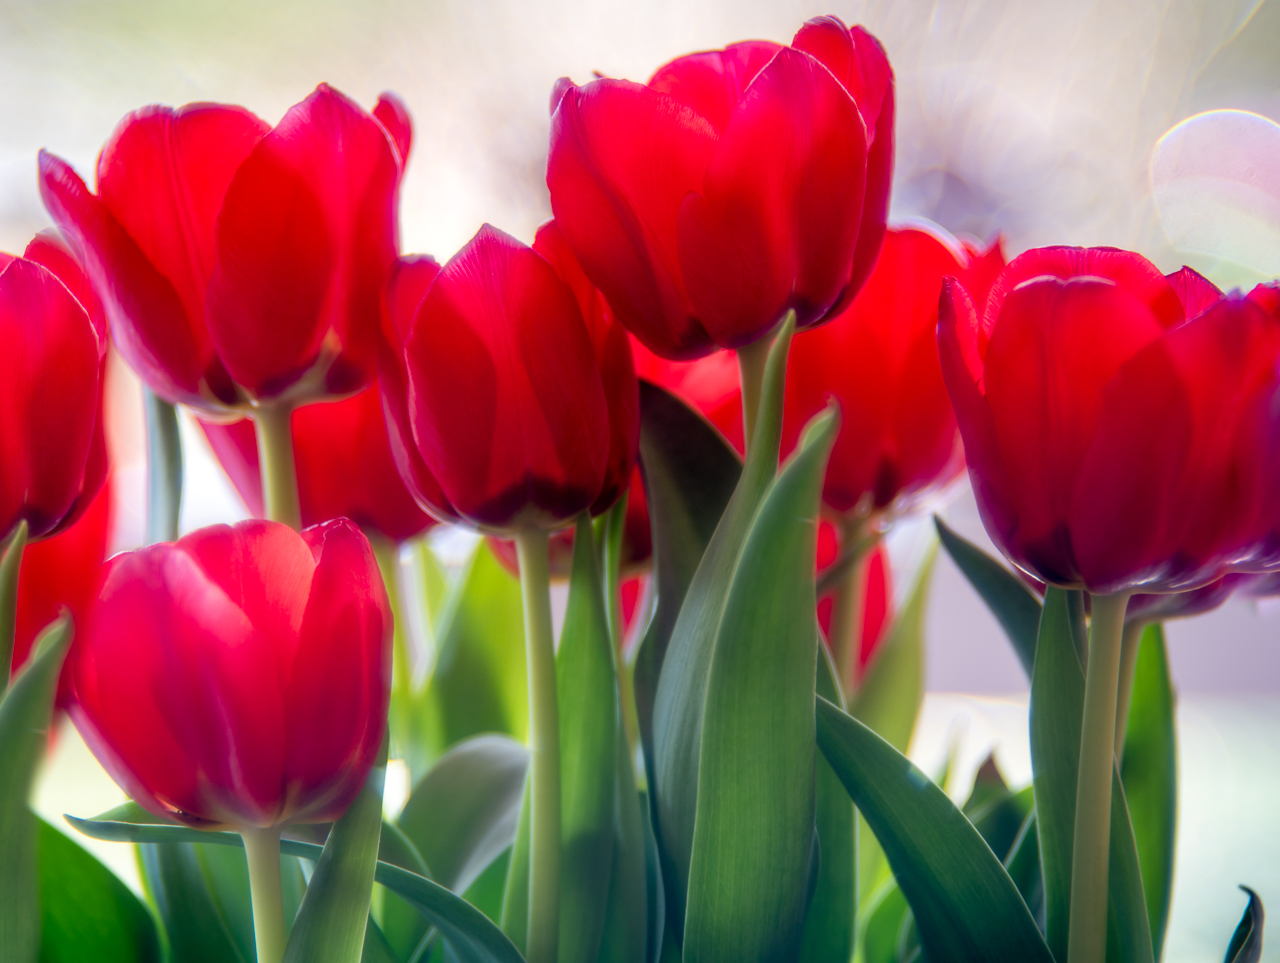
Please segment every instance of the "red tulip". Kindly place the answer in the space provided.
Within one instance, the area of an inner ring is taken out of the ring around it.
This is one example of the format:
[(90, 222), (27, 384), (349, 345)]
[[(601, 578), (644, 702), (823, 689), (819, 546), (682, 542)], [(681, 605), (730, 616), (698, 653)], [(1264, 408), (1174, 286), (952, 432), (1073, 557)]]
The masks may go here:
[(215, 412), (268, 400), (288, 403), (353, 392), (370, 383), (375, 371), (380, 296), (396, 257), (398, 184), (410, 139), (407, 113), (393, 97), (384, 94), (373, 116), (325, 84), (289, 111), (274, 129), (243, 108), (210, 104), (142, 108), (123, 119), (98, 157), (96, 197), (65, 161), (43, 151), (40, 156), (40, 188), (47, 208), (77, 250), (107, 310), (116, 344), (130, 365), (162, 397)]
[(575, 288), (556, 271), (564, 267), (547, 242), (548, 226), (539, 231), (539, 244), (554, 260), (487, 225), (438, 272), (432, 261), (406, 260), (389, 288), (382, 389), (397, 463), (414, 496), (440, 518), (457, 517), (484, 530), (511, 533), (526, 527), (557, 528), (621, 490), (631, 477), (638, 436), (637, 388), (629, 352), (619, 351), (607, 317), (585, 319)]
[[(428, 529), (435, 521), (420, 509), (398, 473), (389, 444), (380, 394), (376, 385), (342, 401), (306, 405), (293, 410), (291, 420), (302, 523), (305, 527), (337, 518), (347, 517), (365, 529), (375, 531), (394, 541), (404, 541)], [(247, 419), (228, 424), (199, 421), (217, 458), (253, 515), (263, 516), (263, 496), (254, 421)]]
[(389, 697), (391, 616), (381, 576), (368, 542), (352, 523), (341, 520), (297, 532), (282, 524), (258, 521), (202, 529), (179, 540), (116, 556), (105, 566), (100, 597), (80, 634), (74, 670), (78, 704), (70, 711), (79, 731), (107, 770), (129, 795), (153, 813), (193, 825), (249, 829), (337, 819), (361, 788), (382, 743)]
[(974, 489), (987, 531), (1012, 562), (1045, 581), (1101, 594), (1187, 590), (1210, 582), (1253, 557), (1268, 531), (1274, 490), (1265, 480), (1275, 458), (1276, 426), (1269, 425), (1280, 357), (1280, 313), (1251, 296), (1215, 297), (1207, 282), (1187, 270), (1168, 279), (1140, 255), (1109, 249), (1052, 248), (1029, 251), (1013, 261), (995, 282), (982, 314), (962, 285), (947, 282), (938, 333), (943, 370), (962, 434)]
[(90, 313), (95, 307), (80, 288), (81, 278), (75, 263), (53, 238), (36, 236), (22, 258), (0, 253), (0, 402), (0, 545), (24, 519), (31, 539), (49, 536), (72, 524), (90, 505), (106, 478), (107, 460), (101, 413), (101, 386), (107, 340)]
[(606, 78), (578, 87), (563, 79), (555, 89), (547, 181), (557, 222), (592, 282), (603, 291), (622, 323), (653, 351), (666, 358), (685, 359), (752, 343), (773, 328), (788, 309), (795, 309), (799, 328), (816, 324), (842, 310), (868, 276), (883, 239), (893, 161), (893, 75), (880, 43), (861, 27), (847, 28), (833, 16), (807, 21), (789, 47), (767, 42), (743, 42), (723, 50), (683, 56), (659, 69), (646, 85)]

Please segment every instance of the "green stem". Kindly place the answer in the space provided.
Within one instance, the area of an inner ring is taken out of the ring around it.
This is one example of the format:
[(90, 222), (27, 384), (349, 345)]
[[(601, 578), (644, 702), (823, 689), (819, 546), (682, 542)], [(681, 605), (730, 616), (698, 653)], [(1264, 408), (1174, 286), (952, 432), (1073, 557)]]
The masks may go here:
[(148, 497), (146, 540), (148, 544), (177, 540), (178, 536), (183, 478), (183, 456), (176, 407), (158, 396), (144, 385), (143, 389), (148, 451), (147, 469)]
[(1118, 680), (1117, 707), (1114, 750), (1117, 764), (1122, 760), (1130, 706), (1131, 705), (1136, 667), (1142, 639), (1147, 623), (1141, 619), (1126, 623), (1123, 631)]
[(286, 936), (281, 881), (280, 856), (280, 830), (276, 828), (264, 829), (247, 829), (241, 831), (247, 858), (257, 955), (257, 963), (281, 963), (284, 956)]
[(7, 689), (10, 679), (10, 670), (15, 645), (17, 594), (22, 555), (27, 541), (28, 525), (24, 518), (19, 522), (10, 539), (0, 563), (0, 680), (4, 681), (0, 688), (0, 695)]
[(603, 544), (605, 589), (621, 712), (630, 756), (634, 759), (639, 735), (631, 667), (623, 652), (623, 623), (621, 597), (621, 560), (625, 522), (629, 492), (625, 492), (606, 515)]
[(1105, 958), (1108, 886), (1109, 838), (1112, 781), (1115, 762), (1116, 708), (1127, 592), (1114, 595), (1093, 597), (1083, 719), (1077, 785), (1068, 943), (1068, 963), (1099, 963)]
[[(862, 552), (848, 567), (835, 592), (831, 620), (830, 643), (841, 687), (845, 692), (855, 693), (858, 685), (858, 660), (864, 619), (868, 563), (868, 552)], [(843, 527), (841, 546), (854, 545), (861, 534), (861, 526), (856, 523), (847, 523)]]
[(286, 405), (263, 406), (254, 411), (266, 517), (270, 520), (284, 523), (300, 530), (301, 522), (291, 426), (292, 407)]
[(528, 674), (531, 748), (529, 905), (526, 960), (530, 963), (555, 963), (558, 950), (561, 814), (560, 749), (554, 642), (550, 605), (547, 532), (527, 527), (516, 535), (524, 611)]
[(747, 451), (751, 450), (751, 441), (757, 420), (762, 393), (767, 357), (773, 340), (772, 336), (764, 336), (749, 344), (737, 349), (743, 407), (744, 424), (744, 444)]

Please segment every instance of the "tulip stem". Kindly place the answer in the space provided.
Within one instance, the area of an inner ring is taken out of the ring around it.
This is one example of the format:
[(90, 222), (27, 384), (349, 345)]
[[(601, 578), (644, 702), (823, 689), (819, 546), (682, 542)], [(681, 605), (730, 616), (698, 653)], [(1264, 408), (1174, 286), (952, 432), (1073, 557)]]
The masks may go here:
[(1122, 761), (1129, 713), (1132, 697), (1137, 661), (1147, 623), (1141, 620), (1136, 620), (1125, 624), (1123, 633), (1118, 680), (1117, 707), (1114, 750), (1117, 764)]
[(281, 963), (284, 956), (286, 937), (282, 892), (280, 858), (280, 828), (241, 830), (247, 859), (257, 955), (257, 963)]
[(285, 523), (297, 530), (301, 528), (299, 500), (291, 425), (292, 408), (287, 405), (271, 405), (257, 408), (254, 413), (257, 430), (259, 458), (261, 468), (265, 513), (269, 520)]
[(26, 545), (28, 530), (27, 521), (23, 519), (19, 521), (0, 562), (0, 680), (4, 681), (0, 688), (0, 695), (9, 687), (11, 665), (15, 644), (17, 596), (22, 555)]
[(1116, 709), (1127, 593), (1093, 596), (1083, 720), (1078, 768), (1068, 940), (1068, 963), (1097, 963), (1105, 958), (1108, 891), (1109, 840), (1112, 780), (1115, 763)]
[(744, 445), (747, 452), (751, 451), (752, 437), (757, 420), (763, 389), (763, 383), (767, 359), (773, 338), (767, 335), (737, 349), (743, 407)]
[[(849, 564), (835, 591), (831, 620), (830, 647), (833, 654), (842, 691), (853, 694), (861, 681), (858, 677), (867, 585), (868, 551), (863, 550)], [(864, 526), (855, 521), (846, 521), (842, 526), (841, 547), (860, 545)]]
[(147, 440), (147, 498), (146, 542), (150, 544), (177, 540), (179, 532), (179, 522), (183, 481), (183, 457), (176, 408), (144, 386), (143, 390)]
[(630, 492), (626, 489), (616, 504), (606, 513), (603, 543), (604, 553), (603, 566), (607, 605), (621, 713), (629, 751), (633, 759), (639, 736), (631, 668), (624, 654), (624, 630), (621, 591), (621, 559), (626, 516)]
[(553, 963), (557, 959), (558, 945), (561, 826), (561, 790), (559, 728), (554, 640), (551, 614), (548, 563), (548, 534), (541, 529), (525, 528), (515, 535), (523, 599), (527, 660), (531, 748), (529, 902), (526, 955), (527, 963)]

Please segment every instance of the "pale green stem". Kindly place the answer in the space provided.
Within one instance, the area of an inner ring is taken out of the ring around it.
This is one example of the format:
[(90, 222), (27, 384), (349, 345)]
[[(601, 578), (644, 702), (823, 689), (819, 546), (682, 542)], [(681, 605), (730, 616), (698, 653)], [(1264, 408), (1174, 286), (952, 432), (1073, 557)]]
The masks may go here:
[(1124, 746), (1137, 662), (1143, 636), (1147, 623), (1141, 619), (1126, 623), (1123, 633), (1118, 680), (1117, 707), (1114, 749), (1117, 765), (1123, 760)]
[(162, 399), (144, 386), (143, 390), (148, 452), (147, 467), (148, 501), (146, 527), (146, 540), (149, 545), (159, 542), (175, 541), (178, 537), (183, 477), (183, 456), (176, 409), (174, 405)]
[[(829, 640), (841, 687), (845, 692), (854, 693), (860, 681), (858, 677), (858, 661), (865, 610), (865, 600), (867, 576), (867, 553), (863, 552), (849, 565), (834, 594)], [(854, 545), (861, 535), (862, 527), (856, 522), (846, 522), (841, 527), (841, 548)]]
[(621, 712), (629, 751), (633, 759), (639, 737), (631, 667), (623, 652), (623, 624), (621, 590), (621, 560), (625, 522), (629, 492), (625, 492), (605, 516), (604, 549), (604, 573), (607, 604)]
[(241, 830), (247, 858), (257, 955), (257, 963), (281, 963), (285, 952), (286, 937), (281, 880), (280, 857), (280, 830), (276, 828)]
[(0, 563), (0, 680), (4, 681), (0, 688), (1, 695), (8, 687), (15, 642), (17, 596), (21, 562), (27, 540), (28, 526), (24, 518), (18, 524), (10, 539)]
[(1079, 759), (1075, 817), (1067, 963), (1101, 963), (1105, 956), (1108, 889), (1109, 837), (1112, 781), (1115, 761), (1116, 706), (1127, 593), (1093, 597), (1084, 710)]
[(300, 530), (301, 523), (291, 424), (291, 407), (287, 405), (262, 406), (254, 411), (266, 519), (284, 523)]
[(773, 340), (771, 336), (764, 336), (749, 344), (737, 349), (744, 417), (744, 442), (746, 450), (750, 451), (752, 437), (757, 419), (763, 388), (763, 382), (768, 354)]
[(526, 960), (530, 963), (553, 963), (557, 959), (558, 945), (561, 826), (561, 787), (559, 730), (554, 641), (550, 604), (547, 532), (527, 527), (516, 535), (524, 611), (529, 695), (531, 758), (530, 775), (530, 877)]

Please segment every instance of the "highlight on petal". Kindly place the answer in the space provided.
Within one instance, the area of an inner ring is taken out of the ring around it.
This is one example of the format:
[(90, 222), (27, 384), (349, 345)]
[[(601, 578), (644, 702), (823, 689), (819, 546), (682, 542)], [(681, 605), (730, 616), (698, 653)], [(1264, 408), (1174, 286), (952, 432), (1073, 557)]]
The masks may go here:
[(413, 127), (411, 115), (402, 99), (391, 91), (381, 93), (372, 113), (387, 132), (396, 148), (401, 168), (407, 165), (411, 151), (413, 138)]

